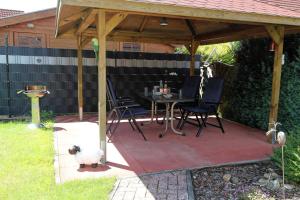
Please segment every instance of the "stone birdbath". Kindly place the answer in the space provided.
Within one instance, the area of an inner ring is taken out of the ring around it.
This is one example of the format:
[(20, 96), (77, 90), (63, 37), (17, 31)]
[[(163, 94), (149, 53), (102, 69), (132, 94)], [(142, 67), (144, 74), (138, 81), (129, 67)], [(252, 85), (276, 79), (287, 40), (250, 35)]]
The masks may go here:
[(18, 91), (17, 93), (20, 94), (24, 94), (31, 99), (32, 126), (36, 128), (40, 127), (41, 126), (40, 121), (40, 110), (39, 99), (47, 94), (51, 94), (50, 93), (47, 89), (46, 86), (36, 85), (30, 85), (25, 87), (25, 90)]

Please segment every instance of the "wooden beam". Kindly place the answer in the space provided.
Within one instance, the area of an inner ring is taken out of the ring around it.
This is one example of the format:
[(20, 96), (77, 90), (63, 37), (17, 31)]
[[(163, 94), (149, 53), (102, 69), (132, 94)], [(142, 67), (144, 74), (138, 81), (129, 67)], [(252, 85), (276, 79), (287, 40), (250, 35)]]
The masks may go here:
[[(186, 44), (190, 42), (190, 37), (182, 38), (183, 37), (175, 38), (171, 38), (160, 33), (160, 37), (152, 37), (148, 36), (148, 37), (140, 35), (141, 36), (135, 35), (136, 36), (123, 35), (119, 35), (115, 36), (110, 34), (107, 37), (107, 41), (111, 41), (130, 42), (134, 42), (149, 43), (168, 44), (180, 44), (178, 45)], [(67, 38), (76, 39), (75, 29), (70, 29), (72, 30), (69, 30), (65, 33), (59, 36), (59, 38)], [(97, 31), (92, 29), (89, 29), (81, 34), (85, 37), (97, 37)]]
[(105, 35), (107, 35), (116, 27), (126, 18), (128, 14), (126, 13), (119, 13), (115, 14), (107, 23), (106, 26)]
[(228, 42), (234, 41), (238, 41), (243, 39), (256, 38), (265, 37), (268, 35), (266, 29), (262, 26), (259, 27), (255, 26), (255, 27), (236, 30), (230, 30), (225, 29), (218, 31), (210, 33), (199, 35), (196, 38), (196, 40), (200, 41), (202, 45), (207, 44), (212, 44)]
[(281, 43), (281, 37), (279, 33), (278, 28), (277, 26), (269, 25), (265, 26), (265, 27), (268, 33), (272, 39), (277, 45)]
[(68, 23), (67, 23), (60, 27), (59, 32), (60, 35), (65, 33), (70, 30), (70, 29), (75, 28), (75, 27), (77, 23), (77, 21), (72, 21)]
[(89, 9), (85, 9), (79, 12), (68, 16), (62, 19), (59, 25), (60, 27), (71, 22), (76, 21), (82, 18), (83, 15), (84, 17), (87, 13)]
[(272, 91), (269, 118), (269, 125), (272, 123), (277, 122), (278, 112), (278, 108), (280, 92), (281, 73), (282, 67), (283, 48), (284, 44), (284, 26), (279, 26), (281, 27), (277, 27), (276, 34), (279, 35), (279, 43), (276, 43), (275, 46), (274, 65), (273, 70)]
[(81, 45), (83, 49), (92, 39), (92, 37), (87, 37), (83, 39), (82, 40)]
[(99, 127), (100, 147), (104, 152), (103, 162), (106, 162), (106, 18), (105, 11), (99, 9), (98, 14), (97, 22), (98, 40), (99, 44), (98, 65), (98, 113)]
[(189, 40), (191, 39), (191, 35), (188, 35), (183, 33), (165, 32), (145, 32), (127, 31), (117, 30), (113, 32), (115, 33), (110, 34), (113, 36), (120, 36), (137, 37), (145, 37), (162, 38), (176, 38), (189, 39)]
[(192, 50), (191, 49), (191, 43), (188, 43), (184, 45), (186, 49), (187, 49), (190, 54), (191, 54)]
[(164, 15), (172, 17), (181, 17), (195, 19), (201, 19), (216, 20), (218, 21), (223, 20), (223, 21), (227, 20), (235, 22), (251, 23), (264, 24), (279, 24), (300, 26), (300, 18), (293, 18), (289, 16), (280, 16), (274, 15), (245, 12), (238, 12), (233, 10), (213, 9), (198, 7), (194, 7), (180, 6), (175, 4), (161, 3), (150, 3), (146, 1), (140, 1), (134, 0), (130, 1), (126, 0), (117, 0), (111, 1), (107, 4), (107, 0), (91, 0), (87, 1), (81, 0), (61, 0), (61, 6), (74, 6), (91, 7), (109, 10), (120, 11), (124, 11), (132, 13), (147, 15)]
[(139, 32), (143, 32), (146, 24), (147, 24), (148, 18), (147, 16), (144, 16), (143, 20), (138, 30)]
[[(158, 43), (162, 43), (167, 44), (165, 43), (178, 44), (185, 44), (190, 42), (191, 40), (191, 36), (189, 35), (184, 35), (180, 33), (171, 33), (151, 32), (146, 32), (126, 31), (116, 30), (112, 32), (107, 36), (107, 40), (116, 41), (120, 41), (124, 40), (126, 42), (147, 42), (152, 43), (150, 42)], [(90, 28), (83, 32), (83, 35), (89, 37), (93, 37), (97, 36), (97, 33), (95, 29), (91, 28)]]
[(193, 39), (191, 42), (190, 53), (191, 58), (190, 67), (190, 76), (194, 76), (195, 74), (195, 55), (198, 48), (199, 44), (196, 40)]
[(192, 21), (188, 20), (190, 19), (185, 19), (185, 21), (189, 30), (195, 38), (196, 35), (198, 34), (196, 32), (193, 24)]
[(88, 28), (95, 20), (96, 14), (97, 14), (97, 10), (95, 9), (91, 9), (91, 10), (87, 12), (85, 16), (84, 16), (82, 21), (78, 27), (77, 31), (77, 35), (80, 34)]
[(185, 44), (190, 41), (190, 39), (180, 38), (159, 37), (144, 37), (126, 36), (109, 36), (108, 35), (107, 40), (111, 41), (115, 41), (132, 42), (150, 43), (153, 43), (170, 44), (178, 44), (180, 45)]
[(79, 120), (82, 121), (83, 117), (83, 66), (82, 49), (82, 44), (81, 46), (82, 37), (80, 34), (77, 38), (77, 53), (78, 65), (77, 69), (78, 85), (78, 104)]

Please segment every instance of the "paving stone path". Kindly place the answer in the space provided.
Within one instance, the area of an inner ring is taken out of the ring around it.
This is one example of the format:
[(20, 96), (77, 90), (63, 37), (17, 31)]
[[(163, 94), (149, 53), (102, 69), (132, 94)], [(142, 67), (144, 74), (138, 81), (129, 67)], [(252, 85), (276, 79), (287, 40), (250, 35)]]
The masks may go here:
[(176, 171), (160, 173), (146, 175), (127, 178), (122, 179), (117, 182), (113, 191), (111, 194), (111, 200), (190, 200), (194, 199), (193, 194), (191, 187), (191, 182), (190, 178), (189, 171), (183, 170), (181, 171)]

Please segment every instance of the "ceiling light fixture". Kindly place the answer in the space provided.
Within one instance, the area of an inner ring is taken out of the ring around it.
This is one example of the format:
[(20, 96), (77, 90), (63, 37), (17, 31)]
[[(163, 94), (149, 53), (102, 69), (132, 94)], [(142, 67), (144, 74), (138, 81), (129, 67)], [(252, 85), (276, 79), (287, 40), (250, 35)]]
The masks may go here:
[(168, 22), (166, 18), (164, 16), (162, 19), (161, 17), (160, 24), (162, 26), (167, 26), (168, 24)]

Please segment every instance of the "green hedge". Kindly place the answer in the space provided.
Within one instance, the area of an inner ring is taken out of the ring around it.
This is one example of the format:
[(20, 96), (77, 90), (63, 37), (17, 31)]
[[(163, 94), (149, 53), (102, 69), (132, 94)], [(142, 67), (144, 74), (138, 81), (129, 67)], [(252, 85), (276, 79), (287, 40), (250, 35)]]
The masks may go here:
[[(271, 96), (272, 79), (274, 52), (269, 51), (270, 43), (270, 39), (253, 39), (241, 42), (235, 54), (236, 58), (236, 75), (234, 80), (227, 90), (231, 92), (223, 100), (225, 106), (222, 109), (223, 117), (254, 127), (262, 128), (266, 130), (268, 126), (268, 122), (269, 108)], [(285, 45), (284, 49), (285, 59), (285, 64), (282, 69), (281, 90), (280, 94), (279, 113), (278, 121), (280, 122), (289, 129), (293, 128), (300, 124), (300, 46), (300, 37), (296, 35), (285, 39)]]

